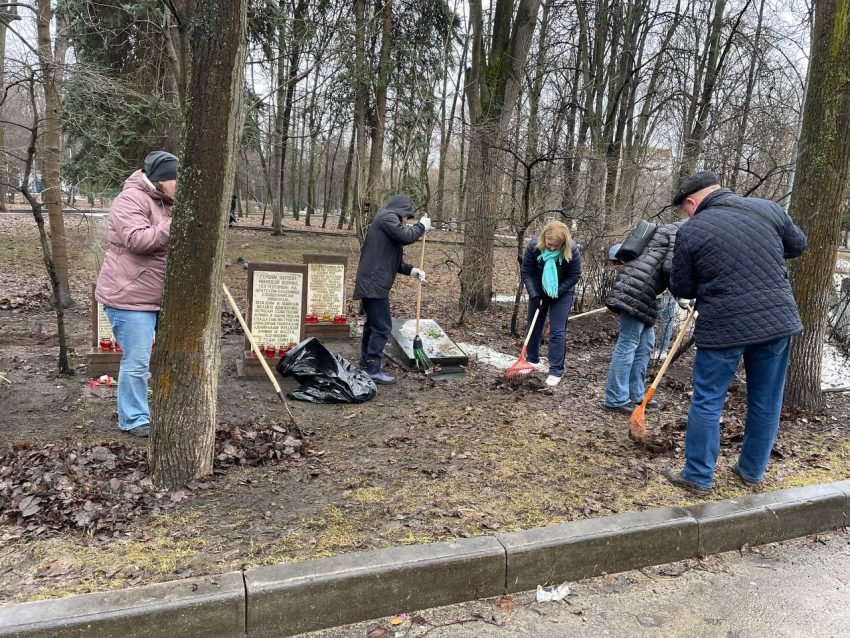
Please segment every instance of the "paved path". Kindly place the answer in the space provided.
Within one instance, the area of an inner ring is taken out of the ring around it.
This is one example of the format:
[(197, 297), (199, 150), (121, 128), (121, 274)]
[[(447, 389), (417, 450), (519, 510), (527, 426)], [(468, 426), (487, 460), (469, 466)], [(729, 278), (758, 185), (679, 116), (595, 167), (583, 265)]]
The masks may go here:
[[(663, 637), (668, 638), (850, 638), (850, 535), (836, 533), (710, 557), (700, 562), (694, 560), (571, 584), (571, 594), (561, 603), (535, 603), (533, 593), (518, 594), (498, 607), (493, 600), (453, 606), (411, 614), (396, 628), (391, 628), (388, 619), (306, 634), (312, 638), (364, 637), (379, 623), (391, 631), (380, 638), (428, 636), (432, 638), (479, 638), (525, 636), (536, 638), (567, 638), (609, 636), (613, 638)], [(409, 618), (418, 614), (428, 625), (411, 625)]]

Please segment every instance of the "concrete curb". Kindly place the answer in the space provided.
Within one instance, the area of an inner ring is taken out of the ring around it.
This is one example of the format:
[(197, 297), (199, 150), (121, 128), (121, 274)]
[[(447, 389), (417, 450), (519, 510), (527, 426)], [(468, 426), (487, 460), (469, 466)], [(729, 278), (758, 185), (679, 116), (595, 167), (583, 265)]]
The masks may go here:
[(487, 537), (363, 552), (306, 562), (277, 565), (217, 576), (164, 583), (139, 588), (0, 607), (0, 637), (35, 638), (97, 636), (105, 638), (141, 638), (172, 635), (205, 638), (284, 636), (394, 614), (534, 588), (538, 584), (562, 582), (669, 562), (753, 545), (774, 542), (845, 527), (850, 521), (850, 480), (825, 484), (758, 494), (682, 508), (660, 508)]

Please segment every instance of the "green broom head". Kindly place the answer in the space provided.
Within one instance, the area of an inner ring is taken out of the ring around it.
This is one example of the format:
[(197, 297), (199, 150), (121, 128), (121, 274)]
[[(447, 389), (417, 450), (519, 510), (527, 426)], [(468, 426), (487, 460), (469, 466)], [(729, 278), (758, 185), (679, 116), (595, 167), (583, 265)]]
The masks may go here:
[(413, 345), (413, 354), (417, 370), (421, 372), (426, 373), (433, 368), (433, 364), (428, 357), (425, 351), (420, 337), (417, 335), (414, 340)]

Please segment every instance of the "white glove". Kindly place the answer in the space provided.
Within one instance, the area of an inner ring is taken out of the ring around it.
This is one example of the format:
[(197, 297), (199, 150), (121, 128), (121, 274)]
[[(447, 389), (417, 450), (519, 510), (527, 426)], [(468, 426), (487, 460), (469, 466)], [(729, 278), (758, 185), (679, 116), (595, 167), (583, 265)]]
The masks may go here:
[(421, 270), (417, 268), (413, 268), (411, 272), (411, 276), (415, 278), (419, 279), (420, 282), (425, 283), (427, 282), (426, 274)]
[(683, 298), (678, 298), (677, 301), (678, 304), (682, 309), (689, 310), (690, 306), (694, 303), (694, 300)]
[(425, 214), (419, 219), (419, 223), (421, 223), (424, 227), (426, 232), (430, 230), (432, 224), (430, 218)]

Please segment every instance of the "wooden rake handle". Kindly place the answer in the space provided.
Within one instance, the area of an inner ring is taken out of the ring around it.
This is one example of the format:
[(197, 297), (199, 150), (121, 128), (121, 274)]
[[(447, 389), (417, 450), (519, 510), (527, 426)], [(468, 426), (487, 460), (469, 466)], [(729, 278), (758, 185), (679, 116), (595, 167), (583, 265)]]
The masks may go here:
[(602, 312), (608, 309), (607, 307), (602, 307), (600, 308), (570, 316), (567, 321), (569, 321), (591, 315), (597, 314)]
[(540, 305), (538, 305), (534, 315), (528, 329), (525, 339), (523, 343), (522, 349), (524, 352), (529, 342), (535, 326), (537, 318), (538, 318), (540, 309)]
[(653, 382), (650, 389), (653, 394), (673, 359), (673, 355), (677, 352), (680, 346), (686, 332), (695, 315), (695, 307), (693, 304), (689, 309), (688, 314), (669, 351), (668, 355)]
[(272, 383), (279, 398), (283, 399), (283, 395), (280, 386), (268, 365), (264, 353), (260, 351), (238, 307), (225, 284), (222, 282), (223, 291), (245, 334), (250, 344), (253, 351), (257, 356), (262, 367)]
[[(422, 283), (421, 279), (418, 279), (418, 283), (416, 307), (416, 315), (415, 334), (419, 336), (419, 330), (421, 306), (422, 288)], [(425, 240), (426, 232), (423, 232), (421, 240), (422, 240), (419, 271), (423, 272), (424, 268), (425, 248)]]

